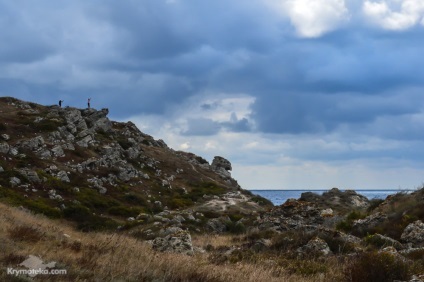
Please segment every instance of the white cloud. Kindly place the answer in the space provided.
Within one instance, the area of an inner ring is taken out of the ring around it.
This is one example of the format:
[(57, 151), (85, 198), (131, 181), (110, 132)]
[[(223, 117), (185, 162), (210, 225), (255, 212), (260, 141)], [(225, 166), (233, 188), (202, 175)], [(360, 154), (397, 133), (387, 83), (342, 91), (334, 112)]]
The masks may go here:
[(318, 37), (328, 32), (337, 28), (349, 19), (349, 12), (346, 6), (345, 0), (271, 0), (267, 2), (272, 5), (271, 6), (289, 17), (297, 32), (302, 37)]
[(424, 2), (421, 0), (405, 0), (401, 1), (397, 0), (391, 0), (375, 2), (366, 0), (364, 3), (362, 9), (364, 14), (372, 21), (385, 29), (394, 30), (404, 30), (412, 27), (423, 21), (424, 9)]
[(241, 186), (246, 189), (298, 189), (302, 190), (309, 189), (329, 189), (336, 187), (343, 189), (415, 189), (422, 181), (421, 168), (414, 168), (412, 164), (408, 167), (375, 167), (378, 161), (372, 163), (362, 160), (357, 162), (351, 161), (336, 163), (328, 163), (317, 161), (305, 161), (301, 163), (277, 165), (246, 165), (242, 163), (236, 163), (232, 162), (233, 169), (232, 174), (238, 181)]

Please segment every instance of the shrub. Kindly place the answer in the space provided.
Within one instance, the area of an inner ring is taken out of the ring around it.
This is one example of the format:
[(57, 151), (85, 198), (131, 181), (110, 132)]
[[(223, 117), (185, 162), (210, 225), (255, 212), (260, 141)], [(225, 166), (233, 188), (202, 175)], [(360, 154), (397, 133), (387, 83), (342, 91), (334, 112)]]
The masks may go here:
[(91, 216), (91, 213), (89, 209), (80, 205), (72, 205), (74, 206), (70, 206), (64, 209), (63, 213), (65, 218), (70, 219), (76, 221), (84, 221), (87, 217)]
[(252, 231), (251, 229), (245, 237), (245, 239), (251, 241), (255, 241), (261, 239), (270, 239), (274, 237), (277, 233), (275, 230), (271, 229), (260, 230), (258, 229), (253, 229)]
[(246, 232), (246, 228), (244, 224), (240, 222), (235, 222), (229, 221), (224, 225), (226, 225), (226, 229), (227, 229), (229, 233), (236, 234), (241, 234)]
[(130, 207), (121, 205), (119, 206), (114, 206), (108, 209), (108, 213), (112, 215), (126, 217), (133, 217), (137, 216), (141, 211), (142, 213), (142, 209), (138, 208)]
[(369, 212), (370, 212), (377, 208), (380, 204), (384, 202), (384, 200), (382, 199), (373, 199), (371, 200), (370, 201), (370, 205), (367, 210)]
[(26, 258), (25, 256), (16, 254), (14, 253), (9, 253), (3, 257), (1, 261), (5, 264), (3, 265), (16, 265), (24, 261)]
[(311, 239), (317, 235), (317, 233), (315, 232), (306, 232), (301, 230), (297, 230), (295, 231), (289, 231), (274, 237), (272, 239), (270, 248), (273, 250), (281, 252), (282, 251), (287, 251), (295, 249), (308, 243)]
[(168, 207), (172, 209), (176, 209), (181, 208), (188, 207), (192, 205), (193, 205), (193, 201), (190, 199), (176, 198), (171, 198), (167, 204)]
[(351, 261), (348, 264), (344, 272), (345, 277), (347, 281), (358, 282), (380, 282), (399, 280), (408, 280), (410, 275), (410, 267), (408, 263), (393, 254), (382, 252), (381, 253), (375, 252), (367, 252), (359, 255)]
[(353, 220), (362, 219), (366, 217), (366, 214), (362, 213), (358, 211), (352, 211), (347, 215), (345, 220), (343, 221), (338, 222), (336, 225), (336, 229), (339, 230), (346, 232), (348, 232), (352, 231)]
[(354, 243), (346, 242), (347, 241), (340, 237), (336, 237), (326, 234), (320, 234), (319, 237), (325, 241), (328, 245), (330, 249), (333, 253), (340, 254), (346, 254), (351, 253), (355, 251), (355, 247)]
[(35, 212), (35, 213), (39, 213), (51, 218), (58, 218), (62, 217), (62, 211), (58, 208), (53, 207), (49, 205), (48, 200), (44, 199), (40, 199), (34, 200), (28, 199), (24, 198), (26, 199), (22, 202), (22, 205)]
[(298, 274), (306, 276), (309, 276), (314, 275), (318, 273), (324, 273), (328, 271), (328, 267), (324, 264), (321, 262), (317, 260), (299, 260), (295, 259), (297, 260), (292, 260), (290, 264), (286, 267), (289, 271), (289, 272)]
[(90, 215), (81, 222), (78, 222), (77, 228), (82, 231), (85, 232), (98, 231), (113, 230), (117, 228), (119, 224), (115, 221), (109, 218), (102, 217), (95, 215)]
[(251, 201), (255, 202), (260, 205), (263, 206), (273, 206), (273, 203), (269, 200), (260, 196), (256, 195), (251, 198)]
[(16, 241), (21, 241), (30, 242), (34, 243), (39, 241), (42, 239), (44, 234), (39, 231), (38, 229), (31, 226), (19, 225), (21, 226), (15, 226), (12, 228), (8, 230), (9, 237), (13, 240)]

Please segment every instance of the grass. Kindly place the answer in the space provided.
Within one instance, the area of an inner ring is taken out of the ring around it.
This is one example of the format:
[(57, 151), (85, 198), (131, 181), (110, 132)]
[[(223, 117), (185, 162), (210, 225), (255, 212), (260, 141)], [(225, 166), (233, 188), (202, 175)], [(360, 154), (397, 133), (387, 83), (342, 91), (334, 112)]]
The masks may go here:
[[(254, 264), (245, 262), (243, 258), (236, 263), (216, 265), (209, 262), (208, 254), (196, 254), (192, 257), (183, 255), (154, 252), (148, 244), (133, 238), (122, 235), (106, 233), (82, 233), (75, 230), (64, 222), (52, 221), (42, 216), (29, 213), (0, 203), (0, 244), (2, 248), (0, 255), (0, 281), (12, 281), (13, 277), (7, 275), (5, 269), (20, 263), (30, 255), (37, 255), (45, 262), (56, 261), (58, 269), (67, 269), (67, 274), (59, 277), (49, 276), (39, 277), (44, 281), (154, 281), (287, 281), (334, 281), (340, 278), (341, 273), (336, 271), (339, 267), (335, 261), (331, 262), (331, 269), (327, 263), (325, 272), (315, 265), (302, 266), (301, 273), (280, 266), (267, 263), (266, 259), (259, 258), (258, 263)], [(212, 244), (216, 247), (233, 243), (233, 237), (211, 237), (206, 236), (199, 238), (193, 238), (194, 244)], [(24, 239), (27, 230), (36, 234), (34, 239)], [(20, 277), (21, 281), (25, 281), (24, 277)], [(17, 233), (17, 237), (10, 235)]]

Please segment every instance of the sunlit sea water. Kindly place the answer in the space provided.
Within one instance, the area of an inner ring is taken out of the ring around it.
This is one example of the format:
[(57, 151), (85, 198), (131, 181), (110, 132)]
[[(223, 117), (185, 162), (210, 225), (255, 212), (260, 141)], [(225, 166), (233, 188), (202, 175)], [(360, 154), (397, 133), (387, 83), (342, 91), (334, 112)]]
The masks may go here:
[[(318, 194), (322, 194), (324, 192), (329, 190), (251, 190), (252, 193), (259, 195), (271, 201), (275, 205), (280, 205), (286, 201), (287, 199), (292, 198), (298, 199), (303, 192), (313, 192)], [(412, 191), (398, 190), (356, 190), (357, 193), (362, 195), (370, 199), (385, 199), (389, 195), (395, 194), (399, 192), (410, 192)]]

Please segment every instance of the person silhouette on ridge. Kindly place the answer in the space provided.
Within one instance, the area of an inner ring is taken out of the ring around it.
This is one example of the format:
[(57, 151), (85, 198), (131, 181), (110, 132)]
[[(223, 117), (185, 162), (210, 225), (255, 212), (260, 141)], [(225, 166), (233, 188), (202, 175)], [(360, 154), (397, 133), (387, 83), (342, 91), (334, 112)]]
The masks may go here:
[(65, 100), (59, 100), (59, 107), (62, 107), (62, 102)]
[(90, 107), (91, 98), (88, 98), (88, 102), (87, 103), (89, 109)]

